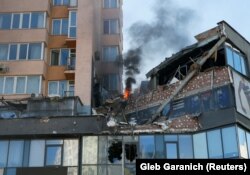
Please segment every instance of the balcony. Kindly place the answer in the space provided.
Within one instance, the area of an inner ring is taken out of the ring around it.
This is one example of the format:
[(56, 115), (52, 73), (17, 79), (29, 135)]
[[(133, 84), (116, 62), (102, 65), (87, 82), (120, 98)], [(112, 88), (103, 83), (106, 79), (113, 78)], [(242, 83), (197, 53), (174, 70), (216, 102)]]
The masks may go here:
[(66, 70), (65, 69), (64, 73), (67, 79), (74, 79), (75, 73), (75, 68), (76, 58), (74, 57), (69, 57), (67, 61)]

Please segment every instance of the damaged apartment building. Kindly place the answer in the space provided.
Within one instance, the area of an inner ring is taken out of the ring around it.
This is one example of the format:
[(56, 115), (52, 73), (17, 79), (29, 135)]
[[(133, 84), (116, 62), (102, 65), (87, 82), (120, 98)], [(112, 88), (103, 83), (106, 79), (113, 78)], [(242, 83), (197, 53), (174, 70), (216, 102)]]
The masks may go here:
[(190, 46), (184, 48), (177, 53), (168, 58), (147, 73), (150, 89), (137, 94), (131, 94), (127, 99), (120, 97), (107, 100), (103, 106), (96, 108), (97, 114), (86, 116), (81, 115), (80, 111), (82, 104), (78, 97), (57, 98), (35, 97), (27, 98), (27, 105), (6, 100), (2, 100), (1, 110), (5, 111), (6, 117), (3, 114), (0, 123), (0, 175), (29, 175), (33, 174), (54, 175), (83, 175), (87, 174), (96, 175), (135, 175), (135, 159), (140, 158), (192, 159), (207, 158), (250, 158), (250, 99), (249, 95), (250, 85), (250, 43), (226, 22), (222, 21), (215, 27), (196, 36), (197, 42)]

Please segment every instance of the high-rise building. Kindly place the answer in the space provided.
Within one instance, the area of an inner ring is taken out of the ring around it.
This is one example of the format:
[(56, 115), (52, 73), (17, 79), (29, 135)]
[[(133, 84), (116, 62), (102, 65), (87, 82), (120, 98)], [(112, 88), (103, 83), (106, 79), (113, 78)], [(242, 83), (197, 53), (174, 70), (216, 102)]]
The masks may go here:
[(98, 105), (105, 94), (121, 93), (122, 87), (121, 80), (122, 76), (121, 53), (123, 48), (122, 41), (122, 0), (26, 0), (0, 0), (0, 96), (6, 99), (23, 99), (29, 97), (33, 94), (35, 96), (79, 96), (86, 109), (90, 109), (90, 105)]

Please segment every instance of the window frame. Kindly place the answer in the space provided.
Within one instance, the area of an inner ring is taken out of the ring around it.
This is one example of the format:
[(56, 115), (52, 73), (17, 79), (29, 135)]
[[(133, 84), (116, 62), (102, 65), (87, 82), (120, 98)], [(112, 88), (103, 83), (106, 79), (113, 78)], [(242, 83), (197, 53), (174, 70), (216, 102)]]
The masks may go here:
[[(246, 76), (248, 75), (248, 69), (246, 56), (239, 51), (239, 50), (235, 48), (231, 45), (227, 43), (225, 43), (224, 46), (225, 54), (226, 58), (226, 62), (227, 66), (231, 67), (231, 68), (240, 73)], [(236, 60), (235, 55), (237, 55), (239, 59), (240, 64), (239, 67), (240, 65), (240, 69), (239, 71), (236, 64)], [(228, 50), (230, 50), (231, 55), (232, 53), (231, 57), (232, 61), (231, 59), (233, 65), (231, 65), (230, 61), (229, 63)]]
[[(67, 66), (68, 64), (68, 60), (70, 57), (71, 49), (74, 49), (72, 48), (59, 48), (57, 49), (51, 49), (50, 52), (50, 66)], [(52, 52), (55, 51), (57, 51), (55, 50), (59, 51), (58, 65), (52, 65)], [(66, 65), (61, 64), (62, 62), (62, 51), (63, 49), (68, 50), (68, 54), (67, 61)]]
[(70, 4), (70, 0), (67, 0), (67, 4), (64, 4), (64, 0), (60, 0), (60, 4), (55, 4), (55, 0), (53, 0), (52, 3), (53, 6), (68, 6)]
[[(120, 8), (120, 0), (115, 0), (116, 2), (116, 7), (112, 7), (112, 0), (103, 0), (103, 8), (106, 9), (113, 9)], [(104, 5), (106, 4), (105, 1), (107, 1), (108, 5), (109, 6)]]
[[(18, 95), (31, 94), (27, 92), (27, 89), (28, 77), (32, 77), (30, 76), (3, 76), (3, 85), (2, 92), (0, 92), (0, 94), (14, 95)], [(19, 77), (24, 78), (25, 78), (25, 82), (24, 91), (23, 93), (17, 93), (17, 80)], [(13, 85), (12, 89), (13, 87), (12, 93), (6, 93), (5, 88), (6, 90), (6, 78), (13, 78)], [(39, 86), (38, 92), (41, 93), (42, 79), (42, 78), (39, 74), (39, 82), (38, 86)]]
[[(3, 14), (11, 15), (10, 16), (10, 27), (7, 29), (3, 29), (1, 28), (0, 30), (16, 30), (25, 29), (23, 30), (28, 29), (42, 29), (46, 28), (46, 12), (42, 11), (38, 11), (36, 12), (31, 12), (15, 13), (0, 13), (0, 15)], [(34, 13), (39, 13), (43, 14), (43, 22), (41, 27), (31, 27), (32, 19), (32, 14)], [(29, 15), (28, 23), (28, 27), (22, 27), (24, 26), (23, 24), (24, 20), (23, 19), (24, 15)], [(19, 15), (19, 19), (18, 21), (19, 23), (18, 27), (17, 27), (12, 26), (14, 25), (14, 17), (15, 15)]]
[[(65, 96), (65, 92), (69, 91), (69, 82), (72, 80), (55, 80), (51, 81), (48, 81), (48, 87), (47, 85), (48, 92), (48, 96), (51, 97), (58, 97), (56, 96), (60, 97), (64, 97)], [(50, 87), (50, 83), (57, 83), (56, 92), (55, 94), (50, 94), (49, 87)], [(61, 83), (65, 83), (65, 82), (67, 83), (63, 85), (66, 85), (66, 89), (63, 91), (63, 95), (62, 93), (61, 95), (60, 88)]]
[[(69, 25), (69, 19), (67, 18), (62, 18), (58, 19), (52, 19), (52, 26), (51, 35), (58, 36), (64, 35), (63, 36), (65, 35), (66, 37), (68, 35)], [(54, 26), (54, 21), (59, 21), (60, 23), (59, 30), (59, 34), (55, 34), (54, 32), (54, 28), (55, 24)], [(67, 20), (67, 30), (66, 28), (67, 32), (68, 33), (63, 33), (63, 20)]]
[[(120, 20), (117, 18), (113, 18), (115, 19), (104, 19), (103, 22), (103, 34), (106, 35), (115, 35), (120, 34)], [(116, 26), (116, 32), (112, 32), (112, 22), (113, 22), (115, 21), (117, 25)], [(108, 22), (108, 31), (106, 32), (105, 26), (105, 22)]]
[[(71, 11), (69, 11), (69, 15), (68, 26), (68, 38), (76, 38), (77, 36), (77, 11), (73, 10)], [(71, 25), (72, 21), (72, 13), (76, 13), (76, 18), (75, 25)], [(71, 28), (76, 28), (76, 36), (72, 36), (71, 33)]]
[[(103, 46), (102, 49), (102, 60), (106, 62), (112, 62), (117, 61), (120, 54), (119, 47), (118, 45), (112, 45), (108, 46)], [(115, 49), (117, 53), (116, 58), (114, 60), (109, 58), (106, 58), (105, 55), (105, 49), (108, 49), (108, 54), (109, 56), (112, 52), (112, 49)]]
[[(40, 60), (44, 60), (44, 53), (45, 47), (44, 49), (45, 45), (44, 42), (35, 42), (33, 43), (15, 43), (1, 44), (0, 42), (0, 45), (7, 45), (8, 49), (7, 58), (4, 60), (0, 60), (3, 61), (25, 61)], [(37, 58), (33, 59), (29, 58), (30, 46), (31, 45), (33, 44), (40, 44), (41, 48), (40, 58)], [(17, 45), (16, 54), (16, 59), (10, 59), (10, 50), (12, 45)], [(27, 45), (26, 51), (26, 55), (25, 59), (20, 59), (21, 45)]]

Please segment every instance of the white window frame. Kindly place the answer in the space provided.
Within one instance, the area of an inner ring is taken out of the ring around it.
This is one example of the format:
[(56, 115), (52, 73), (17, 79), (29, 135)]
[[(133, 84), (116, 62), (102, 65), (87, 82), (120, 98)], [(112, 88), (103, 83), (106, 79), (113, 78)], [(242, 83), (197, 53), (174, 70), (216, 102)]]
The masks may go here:
[[(52, 4), (54, 5), (52, 6), (68, 6), (70, 4), (65, 4), (67, 5), (63, 4), (63, 0), (60, 0), (60, 5), (55, 5), (55, 0), (53, 0)], [(70, 3), (70, 0), (67, 1)]]
[[(16, 76), (14, 82), (14, 94), (26, 94), (27, 90), (27, 76)], [(25, 82), (24, 93), (17, 93), (17, 81), (18, 77), (21, 77), (25, 78)]]
[[(31, 17), (33, 12), (25, 12), (21, 13), (9, 13), (11, 16), (10, 26), (10, 30), (26, 29), (31, 29), (31, 21)], [(29, 21), (28, 28), (22, 28), (23, 22), (23, 15), (25, 14), (29, 14)], [(20, 15), (19, 24), (18, 28), (13, 28), (13, 24), (14, 16), (15, 14), (19, 14)], [(38, 13), (43, 13), (44, 16), (43, 27), (39, 28), (38, 29), (45, 28), (46, 28), (46, 19), (47, 21), (46, 16), (47, 18), (46, 12), (41, 11), (39, 12), (35, 12)], [(36, 29), (38, 28), (32, 28), (32, 29)]]
[[(69, 30), (69, 19), (67, 18), (60, 18), (58, 19), (52, 19), (52, 29), (51, 34), (57, 36), (66, 35), (68, 34), (64, 34), (62, 33), (63, 27), (63, 20), (66, 19), (68, 20), (68, 26), (67, 26)], [(59, 20), (60, 22), (60, 30), (59, 34), (53, 34), (54, 28), (54, 22), (55, 20)]]
[[(6, 78), (11, 78), (13, 77), (14, 79), (13, 88), (13, 92), (11, 94), (7, 94), (8, 95), (19, 95), (28, 94), (27, 91), (27, 81), (29, 76), (5, 76), (3, 78), (3, 92), (2, 94), (6, 94), (5, 91), (5, 88)], [(18, 77), (22, 77), (25, 78), (25, 82), (24, 93), (17, 93), (17, 81)], [(39, 76), (39, 93), (41, 93), (42, 85), (42, 76)], [(1, 94), (1, 91), (0, 93)]]
[[(58, 96), (59, 97), (60, 96), (59, 91), (59, 81), (48, 81), (48, 95), (49, 97), (53, 97)], [(49, 89), (50, 83), (57, 83), (57, 89), (56, 92), (57, 90), (56, 94), (51, 94), (49, 93)]]
[[(51, 49), (50, 52), (50, 66), (67, 66), (65, 65), (61, 65), (61, 57), (62, 49), (68, 49), (69, 55), (68, 53), (68, 57), (67, 60), (69, 58), (71, 53), (71, 49), (74, 49), (72, 48), (59, 48), (57, 49)], [(51, 60), (52, 51), (54, 51), (55, 50), (59, 50), (59, 56), (58, 65), (53, 65), (51, 64), (52, 62), (51, 63), (52, 59)]]
[[(73, 10), (74, 11), (69, 11), (69, 15), (68, 26), (68, 38), (76, 38), (77, 36), (77, 11)], [(71, 26), (71, 17), (73, 12), (76, 13), (76, 25), (74, 26), (75, 25)], [(71, 37), (70, 34), (70, 29), (71, 27), (75, 27), (76, 29), (76, 37)]]
[[(9, 43), (5, 45), (8, 45), (8, 50), (7, 59), (4, 61), (18, 61), (33, 60), (44, 60), (44, 56), (45, 46), (44, 42), (36, 42), (32, 43)], [(30, 44), (35, 44), (33, 43), (37, 43), (41, 44), (41, 49), (40, 58), (38, 59), (28, 59), (29, 47)], [(20, 48), (21, 44), (27, 44), (26, 57), (25, 59), (20, 59), (19, 55), (20, 53)], [(17, 47), (16, 60), (10, 60), (10, 49), (11, 45), (17, 45)]]

